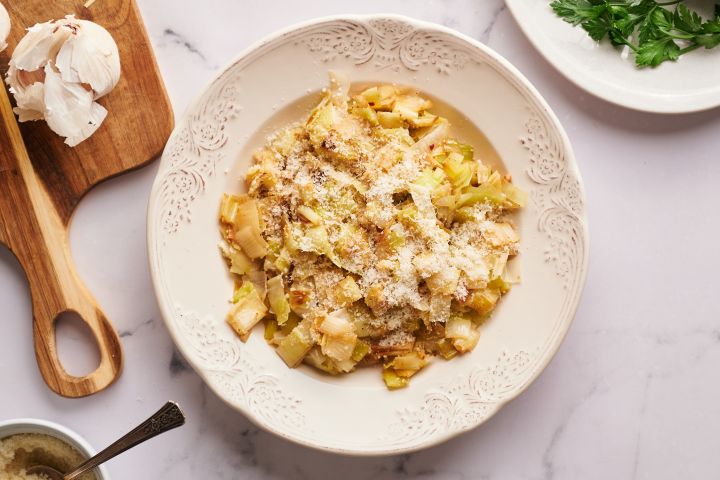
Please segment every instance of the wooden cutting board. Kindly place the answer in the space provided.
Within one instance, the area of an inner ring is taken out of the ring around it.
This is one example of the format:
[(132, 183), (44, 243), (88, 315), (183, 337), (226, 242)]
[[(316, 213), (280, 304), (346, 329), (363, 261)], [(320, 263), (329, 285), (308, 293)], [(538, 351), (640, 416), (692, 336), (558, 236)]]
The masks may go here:
[[(8, 49), (0, 55), (0, 71), (5, 75), (10, 54), (28, 26), (74, 13), (78, 18), (91, 20), (105, 27), (113, 36), (119, 47), (122, 71), (120, 82), (110, 94), (98, 101), (110, 112), (103, 124), (92, 137), (71, 149), (42, 122), (16, 123), (5, 92), (0, 88), (0, 242), (8, 246), (18, 259), (27, 274), (32, 297), (34, 344), (39, 368), (45, 381), (52, 390), (63, 396), (78, 397), (89, 395), (104, 389), (118, 377), (122, 368), (122, 350), (118, 335), (76, 273), (68, 245), (68, 224), (79, 201), (93, 186), (108, 178), (145, 165), (160, 154), (173, 127), (173, 113), (135, 0), (97, 0), (87, 9), (84, 0), (1, 0), (8, 10), (13, 23)], [(97, 370), (84, 377), (75, 377), (67, 373), (58, 360), (55, 337), (55, 321), (63, 312), (75, 312), (87, 323), (97, 339), (101, 360)]]

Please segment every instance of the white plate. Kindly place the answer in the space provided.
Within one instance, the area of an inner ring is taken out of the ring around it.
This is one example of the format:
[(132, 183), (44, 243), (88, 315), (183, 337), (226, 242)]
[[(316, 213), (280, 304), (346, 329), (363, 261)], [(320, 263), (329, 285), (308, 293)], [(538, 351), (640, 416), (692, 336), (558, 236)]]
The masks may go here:
[[(432, 445), (479, 425), (527, 387), (552, 358), (573, 319), (585, 277), (588, 243), (583, 189), (568, 139), (554, 114), (528, 81), (504, 59), (483, 45), (446, 28), (401, 17), (384, 15), (318, 19), (281, 32), (248, 49), (210, 84), (178, 124), (164, 152), (150, 200), (148, 224), (149, 255), (156, 294), (168, 328), (181, 352), (208, 384), (223, 399), (264, 428), (293, 441), (323, 450), (360, 455), (399, 453)], [(481, 342), (472, 353), (449, 362), (437, 361), (414, 377), (409, 388), (389, 393), (378, 370), (370, 368), (342, 377), (324, 376), (307, 367), (289, 370), (257, 329), (246, 344), (241, 342), (224, 322), (233, 288), (226, 266), (218, 253), (217, 211), (222, 192), (238, 190), (252, 152), (269, 132), (308, 113), (326, 82), (329, 68), (346, 72), (356, 82), (395, 82), (416, 87), (454, 106), (466, 119), (455, 124), (474, 124), (485, 133), (519, 186), (531, 193), (531, 203), (518, 218), (522, 238), (519, 262), (524, 282), (509, 294), (482, 333)]]
[[(545, 59), (576, 85), (590, 93), (615, 104), (638, 110), (659, 113), (684, 113), (704, 110), (720, 106), (720, 48), (710, 50), (700, 49), (684, 55), (676, 62), (666, 62), (655, 68), (636, 69), (632, 55), (620, 55), (618, 50), (607, 41), (598, 43), (591, 39), (581, 27), (574, 27), (555, 15), (550, 6), (550, 0), (506, 0), (507, 5), (525, 34)], [(707, 5), (692, 5), (705, 14), (704, 8), (711, 8), (713, 2), (699, 2)]]

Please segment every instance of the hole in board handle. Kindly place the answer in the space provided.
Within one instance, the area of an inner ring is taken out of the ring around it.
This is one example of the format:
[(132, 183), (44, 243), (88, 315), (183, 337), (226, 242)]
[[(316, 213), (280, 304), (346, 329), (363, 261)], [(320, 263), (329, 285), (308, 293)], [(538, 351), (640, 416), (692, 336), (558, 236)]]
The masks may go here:
[(76, 312), (68, 311), (57, 316), (55, 327), (55, 333), (58, 359), (66, 372), (70, 375), (78, 377), (86, 376), (96, 370), (100, 363), (100, 353), (98, 344), (91, 329)]

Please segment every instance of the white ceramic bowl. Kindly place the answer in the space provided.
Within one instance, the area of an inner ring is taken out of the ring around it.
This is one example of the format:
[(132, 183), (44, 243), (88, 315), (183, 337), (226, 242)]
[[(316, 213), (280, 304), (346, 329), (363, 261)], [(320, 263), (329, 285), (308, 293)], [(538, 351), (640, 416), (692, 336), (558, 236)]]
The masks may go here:
[[(28, 418), (21, 418), (4, 421), (0, 421), (0, 440), (16, 434), (44, 434), (52, 436), (63, 441), (77, 449), (85, 458), (90, 458), (98, 452), (82, 437), (77, 433), (64, 426), (50, 421)], [(98, 480), (110, 480), (110, 477), (105, 466), (101, 464), (95, 471)]]
[[(555, 354), (574, 316), (585, 278), (588, 242), (583, 189), (567, 136), (541, 96), (515, 68), (488, 47), (447, 28), (398, 16), (378, 15), (318, 19), (284, 30), (250, 48), (219, 74), (183, 116), (166, 146), (150, 199), (148, 218), (148, 248), (154, 287), (165, 322), (180, 351), (216, 394), (263, 428), (301, 444), (330, 451), (358, 455), (392, 454), (427, 447), (481, 424), (531, 383)], [(531, 202), (516, 218), (521, 233), (521, 253), (516, 260), (524, 281), (509, 293), (482, 332), (481, 342), (473, 352), (448, 362), (437, 361), (414, 377), (409, 388), (389, 393), (377, 368), (367, 368), (346, 376), (327, 377), (308, 367), (288, 369), (258, 330), (243, 344), (224, 322), (234, 285), (219, 254), (218, 207), (223, 192), (239, 190), (254, 148), (261, 146), (266, 135), (308, 113), (328, 79), (328, 69), (344, 71), (354, 83), (395, 83), (412, 86), (454, 108), (451, 119), (461, 132), (479, 127), (503, 160), (499, 168), (513, 175), (514, 182), (530, 194)]]

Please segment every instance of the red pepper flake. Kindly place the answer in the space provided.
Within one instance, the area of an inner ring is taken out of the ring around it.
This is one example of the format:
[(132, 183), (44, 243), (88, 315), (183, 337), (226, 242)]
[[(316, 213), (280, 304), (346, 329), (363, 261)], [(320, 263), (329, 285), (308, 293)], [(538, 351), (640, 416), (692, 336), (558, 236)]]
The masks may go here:
[(431, 143), (429, 147), (432, 151), (435, 147), (435, 144), (433, 143), (432, 145)]

